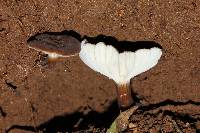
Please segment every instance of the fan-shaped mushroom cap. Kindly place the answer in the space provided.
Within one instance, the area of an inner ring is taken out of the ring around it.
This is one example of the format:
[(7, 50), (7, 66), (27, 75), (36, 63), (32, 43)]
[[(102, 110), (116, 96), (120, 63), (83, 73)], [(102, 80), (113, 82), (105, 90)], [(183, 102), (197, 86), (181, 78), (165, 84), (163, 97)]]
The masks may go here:
[(83, 40), (81, 43), (81, 50), (79, 54), (79, 55), (83, 62), (95, 71), (96, 71), (112, 79), (118, 84), (124, 84), (129, 82), (131, 78), (139, 74), (148, 70), (156, 65), (162, 54), (162, 53), (161, 49), (157, 47), (153, 47), (148, 49), (139, 49), (135, 51), (133, 51), (126, 49), (127, 50), (120, 53), (119, 52), (116, 48), (111, 45), (107, 45), (103, 42), (100, 42), (96, 44), (92, 44), (88, 42), (86, 41), (88, 40)]
[(80, 53), (81, 44), (79, 40), (69, 35), (58, 35), (44, 34), (40, 34), (28, 40), (28, 45), (29, 47), (42, 52), (49, 55), (50, 58), (67, 57), (78, 55), (79, 51)]

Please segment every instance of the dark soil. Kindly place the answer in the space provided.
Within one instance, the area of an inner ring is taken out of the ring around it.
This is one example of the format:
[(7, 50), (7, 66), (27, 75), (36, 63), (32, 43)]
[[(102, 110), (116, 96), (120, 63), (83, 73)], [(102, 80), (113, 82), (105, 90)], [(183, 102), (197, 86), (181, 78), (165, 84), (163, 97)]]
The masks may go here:
[(200, 1), (196, 0), (175, 0), (177, 1), (166, 0), (105, 0), (0, 0), (0, 132), (24, 133), (33, 132), (48, 132), (46, 133), (71, 131), (78, 132), (105, 132), (107, 128), (120, 112), (117, 105), (115, 85), (113, 81), (91, 70), (77, 57), (69, 58), (61, 62), (56, 62), (48, 64), (44, 62), (45, 58), (42, 54), (34, 50), (28, 48), (27, 41), (30, 37), (36, 34), (46, 32), (60, 32), (66, 30), (72, 30), (81, 35), (94, 36), (102, 34), (108, 36), (112, 36), (120, 40), (135, 41), (154, 41), (160, 44), (163, 48), (163, 55), (158, 65), (149, 71), (142, 74), (134, 78), (131, 83), (135, 96), (144, 105), (130, 117), (130, 121), (137, 126), (131, 131), (144, 132), (177, 132), (174, 123), (184, 132), (189, 133), (200, 132), (200, 23)]

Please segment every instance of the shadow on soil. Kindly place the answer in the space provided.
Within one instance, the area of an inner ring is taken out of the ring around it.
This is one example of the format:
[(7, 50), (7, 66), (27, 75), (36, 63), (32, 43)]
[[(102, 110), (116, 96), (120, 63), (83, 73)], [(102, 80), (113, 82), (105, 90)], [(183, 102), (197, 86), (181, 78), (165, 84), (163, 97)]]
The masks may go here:
[[(13, 125), (5, 132), (7, 133), (14, 129), (20, 129), (22, 130), (35, 132), (42, 131), (45, 133), (54, 132), (69, 132), (85, 130), (92, 124), (95, 128), (99, 128), (103, 129), (104, 128), (108, 128), (113, 121), (118, 116), (119, 112), (117, 101), (114, 101), (106, 111), (102, 113), (100, 113), (93, 111), (89, 112), (88, 115), (84, 115), (80, 112), (76, 112), (72, 114), (68, 114), (54, 117), (48, 121), (41, 124), (36, 127), (32, 126)], [(186, 102), (178, 102), (170, 100), (166, 100), (164, 101), (156, 104), (152, 104), (145, 106), (141, 106), (141, 107), (137, 109), (143, 112), (159, 108), (160, 107), (169, 105), (178, 106), (182, 106), (190, 104), (195, 106), (199, 106), (200, 102), (195, 102), (190, 100)], [(165, 114), (187, 122), (195, 122), (200, 121), (200, 118), (193, 118), (195, 117), (188, 115), (190, 114), (181, 114), (170, 111), (165, 111)], [(200, 129), (197, 129), (197, 132), (200, 132)]]
[[(66, 31), (58, 32), (47, 32), (36, 34), (36, 35), (31, 37), (27, 40), (27, 44), (30, 46), (35, 47), (35, 46), (44, 47), (44, 45), (48, 45), (50, 46), (55, 43), (57, 48), (60, 45), (56, 45), (59, 44), (62, 46), (66, 44), (66, 36), (71, 36), (75, 38), (81, 43), (81, 41), (86, 39), (87, 41), (85, 42), (88, 42), (94, 45), (95, 45), (100, 42), (104, 42), (106, 46), (107, 45), (110, 45), (114, 47), (119, 53), (121, 53), (125, 51), (130, 51), (134, 52), (140, 49), (149, 49), (155, 47), (162, 49), (161, 45), (157, 43), (154, 41), (120, 41), (116, 38), (112, 36), (107, 36), (102, 34), (92, 37), (91, 37), (84, 35), (83, 38), (80, 34), (73, 30), (68, 30), (70, 31), (64, 30)], [(64, 34), (65, 36), (63, 36)]]
[(5, 117), (6, 117), (7, 114), (6, 114), (2, 108), (1, 106), (0, 108), (0, 116)]
[(99, 112), (93, 111), (89, 112), (87, 115), (83, 115), (83, 113), (79, 112), (78, 111), (71, 114), (66, 114), (58, 116), (56, 116), (49, 120), (35, 127), (33, 126), (14, 125), (12, 126), (6, 131), (7, 133), (14, 129), (19, 129), (27, 131), (36, 132), (41, 131), (45, 133), (55, 132), (68, 132), (84, 130), (88, 129), (88, 125), (89, 127), (92, 123), (92, 126), (100, 128), (104, 128), (109, 127), (112, 122), (118, 116), (119, 112), (118, 104), (117, 101), (114, 101), (106, 111), (102, 113), (97, 113)]
[(178, 101), (174, 101), (169, 99), (166, 100), (159, 103), (154, 104), (150, 104), (146, 106), (142, 106), (138, 109), (145, 111), (147, 111), (155, 109), (160, 107), (169, 105), (178, 106), (188, 105), (189, 104), (199, 106), (200, 104), (200, 102), (196, 102), (191, 100), (189, 100), (185, 102)]

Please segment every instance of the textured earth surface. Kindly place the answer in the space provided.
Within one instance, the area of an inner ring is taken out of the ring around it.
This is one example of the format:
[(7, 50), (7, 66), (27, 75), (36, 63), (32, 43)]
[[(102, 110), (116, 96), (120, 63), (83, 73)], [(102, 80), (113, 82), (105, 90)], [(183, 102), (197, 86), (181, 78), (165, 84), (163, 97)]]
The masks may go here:
[(158, 65), (149, 71), (142, 74), (131, 80), (131, 84), (135, 96), (144, 106), (139, 109), (131, 116), (130, 121), (131, 132), (179, 132), (179, 128), (183, 132), (200, 132), (200, 13), (200, 1), (196, 0), (150, 0), (77, 0), (0, 0), (0, 132), (24, 133), (33, 132), (64, 132), (68, 131), (81, 132), (105, 132), (106, 129), (117, 116), (119, 112), (116, 99), (116, 87), (113, 81), (91, 70), (77, 57), (68, 58), (61, 62), (57, 62), (46, 64), (43, 61), (45, 57), (40, 53), (27, 47), (27, 41), (30, 37), (38, 33), (49, 32), (60, 32), (66, 30), (72, 30), (83, 36), (96, 36), (100, 34), (115, 37), (120, 40), (137, 41), (154, 41), (160, 44), (163, 48), (163, 55)]

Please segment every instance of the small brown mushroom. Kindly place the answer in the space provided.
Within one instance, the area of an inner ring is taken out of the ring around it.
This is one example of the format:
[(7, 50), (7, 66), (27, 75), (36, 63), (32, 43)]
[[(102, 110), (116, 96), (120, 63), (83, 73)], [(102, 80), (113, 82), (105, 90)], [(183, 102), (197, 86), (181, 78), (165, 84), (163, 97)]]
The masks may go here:
[(35, 36), (31, 38), (27, 41), (29, 47), (38, 51), (40, 51), (46, 54), (48, 54), (48, 58), (51, 60), (53, 60), (64, 57), (68, 57), (75, 56), (79, 54), (81, 48), (81, 44), (79, 40), (72, 36), (68, 35), (60, 34), (62, 35), (56, 35), (44, 33), (45, 34), (40, 34)]

